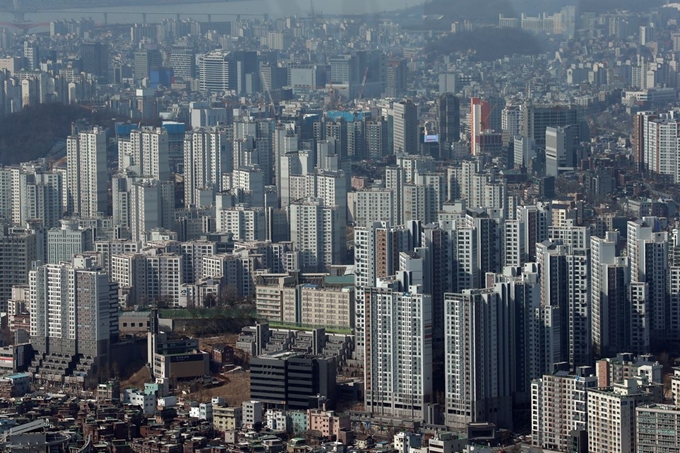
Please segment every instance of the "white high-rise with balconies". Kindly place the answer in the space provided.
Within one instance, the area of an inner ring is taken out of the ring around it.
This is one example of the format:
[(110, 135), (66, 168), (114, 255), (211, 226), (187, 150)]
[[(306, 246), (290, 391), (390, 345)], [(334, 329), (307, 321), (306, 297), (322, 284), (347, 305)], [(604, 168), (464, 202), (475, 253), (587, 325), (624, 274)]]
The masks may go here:
[(321, 199), (308, 198), (291, 203), (288, 207), (290, 223), (290, 237), (295, 249), (300, 252), (300, 267), (303, 272), (323, 272), (331, 265), (337, 263), (343, 251), (345, 232), (345, 224), (340, 222), (338, 208), (334, 206), (326, 206)]
[(106, 149), (107, 145), (106, 131), (99, 127), (95, 127), (90, 130), (82, 131), (76, 135), (67, 137), (67, 213), (76, 214), (83, 218), (95, 217), (99, 213), (107, 213), (107, 197), (108, 177)]
[(125, 170), (129, 169), (139, 176), (166, 181), (170, 178), (169, 153), (169, 137), (166, 129), (162, 127), (153, 128), (151, 127), (143, 127), (131, 131), (129, 139), (125, 140), (119, 140), (118, 147), (119, 170)]
[(445, 419), (447, 426), (455, 428), (465, 428), (470, 422), (492, 422), (498, 425), (511, 428), (512, 422), (512, 396), (510, 380), (512, 352), (508, 338), (512, 336), (510, 319), (511, 315), (511, 305), (502, 293), (494, 288), (465, 290), (460, 293), (447, 293), (444, 300), (445, 308), (445, 355), (446, 399)]
[[(630, 283), (647, 283), (649, 327), (648, 325), (649, 339), (657, 341), (659, 345), (667, 338), (668, 330), (670, 326), (667, 311), (668, 272), (669, 240), (668, 232), (663, 231), (666, 219), (655, 217), (645, 217), (627, 223), (627, 254), (630, 264)], [(650, 352), (646, 348), (655, 345), (646, 345), (632, 344), (633, 352), (642, 353)]]
[(224, 173), (230, 173), (233, 169), (232, 144), (228, 139), (226, 132), (223, 128), (199, 128), (187, 133), (184, 142), (184, 177), (185, 203), (186, 207), (198, 205), (197, 189), (209, 189), (215, 193), (222, 190), (222, 177)]
[(359, 303), (363, 304), (365, 316), (363, 321), (366, 334), (363, 340), (365, 380), (365, 404), (366, 410), (376, 416), (384, 416), (406, 418), (417, 421), (428, 420), (428, 407), (432, 400), (432, 301), (430, 295), (422, 294), (419, 287), (413, 285), (406, 292), (380, 288), (360, 290), (363, 294)]
[[(110, 345), (118, 337), (118, 305), (117, 284), (110, 282), (108, 273), (96, 267), (89, 257), (75, 256), (72, 263), (50, 264), (40, 266), (30, 272), (29, 280), (30, 290), (30, 328), (31, 342), (37, 354), (29, 369), (37, 381), (54, 381), (60, 385), (80, 382), (87, 386), (97, 382), (101, 373), (108, 368)], [(68, 371), (75, 369), (80, 371), (79, 376), (67, 376)]]

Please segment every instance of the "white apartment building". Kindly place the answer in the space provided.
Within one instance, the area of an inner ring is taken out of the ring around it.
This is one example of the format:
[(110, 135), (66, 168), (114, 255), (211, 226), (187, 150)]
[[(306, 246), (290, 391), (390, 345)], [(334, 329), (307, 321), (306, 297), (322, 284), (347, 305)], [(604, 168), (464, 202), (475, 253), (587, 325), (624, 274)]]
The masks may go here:
[(445, 423), (452, 428), (465, 428), (470, 422), (492, 422), (500, 426), (511, 426), (512, 422), (511, 412), (512, 396), (510, 386), (511, 360), (510, 345), (501, 339), (510, 331), (508, 305), (502, 299), (501, 293), (494, 288), (465, 290), (460, 293), (445, 293), (445, 317), (444, 321), (445, 349), (446, 399)]
[(354, 232), (354, 246), (355, 284), (357, 288), (372, 287), (377, 284), (377, 279), (395, 274), (399, 267), (399, 252), (410, 250), (409, 231), (403, 227), (393, 227), (386, 223), (375, 222), (367, 227), (355, 227)]
[(67, 137), (67, 212), (80, 215), (85, 218), (94, 217), (99, 213), (105, 213), (107, 205), (107, 192), (108, 178), (106, 152), (107, 142), (105, 129), (95, 127), (89, 131), (82, 131), (77, 135)]
[(128, 253), (111, 256), (111, 279), (119, 284), (122, 292), (127, 295), (129, 304), (150, 303), (163, 299), (171, 305), (178, 305), (180, 301), (181, 287), (184, 283), (184, 260), (182, 255), (171, 253)]
[(216, 221), (217, 231), (232, 233), (234, 241), (261, 241), (267, 239), (267, 217), (265, 209), (261, 207), (247, 207), (244, 205), (240, 204), (232, 208), (226, 209), (221, 209), (217, 211), (217, 217)]
[(645, 116), (643, 119), (644, 141), (642, 145), (643, 150), (643, 163), (646, 170), (653, 173), (670, 177), (674, 183), (680, 182), (680, 162), (678, 162), (678, 152), (680, 145), (680, 137), (678, 133), (678, 123), (677, 112), (671, 112), (650, 116)]
[(90, 229), (79, 229), (77, 220), (62, 219), (60, 228), (53, 228), (48, 231), (47, 236), (47, 262), (54, 264), (71, 261), (74, 255), (93, 250), (93, 231)]
[(181, 254), (183, 258), (184, 283), (190, 284), (199, 281), (203, 274), (203, 257), (215, 255), (217, 251), (217, 243), (205, 240), (194, 240), (181, 243)]
[(118, 141), (118, 158), (120, 171), (130, 170), (139, 176), (163, 181), (167, 181), (170, 177), (169, 152), (169, 139), (167, 130), (162, 127), (153, 128), (151, 127), (143, 127), (131, 131), (129, 139), (122, 139)]
[(187, 207), (197, 205), (196, 190), (201, 189), (210, 189), (215, 193), (222, 190), (222, 175), (233, 171), (233, 160), (232, 143), (228, 138), (225, 128), (221, 127), (213, 128), (199, 128), (186, 133), (184, 143), (184, 177), (185, 203)]
[(13, 220), (14, 191), (13, 178), (14, 169), (10, 167), (0, 167), (0, 218), (5, 222), (9, 222)]
[(245, 203), (252, 207), (265, 207), (265, 192), (264, 188), (265, 184), (264, 173), (257, 164), (234, 169), (232, 173), (232, 185), (228, 188), (237, 190)]
[[(80, 256), (75, 256), (72, 264), (51, 264), (43, 265), (30, 272), (29, 280), (30, 290), (30, 328), (31, 342), (39, 355), (29, 370), (44, 380), (53, 379), (47, 375), (59, 374), (55, 366), (64, 372), (70, 367), (63, 362), (66, 355), (66, 363), (78, 359), (86, 372), (94, 371), (95, 375), (87, 377), (98, 380), (98, 370), (108, 362), (109, 342), (118, 336), (118, 308), (117, 285), (109, 280), (109, 276), (104, 271), (94, 267), (91, 259)], [(55, 353), (62, 358), (58, 364), (43, 370), (43, 366), (50, 362), (50, 357)], [(80, 354), (83, 358), (77, 359)]]
[[(661, 341), (666, 338), (667, 331), (670, 326), (666, 314), (666, 296), (668, 289), (668, 271), (669, 235), (663, 228), (665, 219), (654, 217), (645, 217), (627, 223), (627, 254), (630, 265), (630, 277), (631, 283), (647, 283), (648, 289), (648, 308), (649, 324), (647, 328), (650, 339)], [(647, 345), (632, 345), (637, 346), (633, 352), (649, 352), (643, 349)]]
[(131, 237), (133, 241), (146, 243), (148, 234), (153, 230), (159, 228), (171, 228), (173, 223), (174, 203), (174, 185), (171, 181), (148, 180), (141, 180), (131, 184), (129, 191), (129, 203), (130, 209), (129, 213)]
[[(9, 171), (10, 176), (9, 197), (8, 209), (13, 203), (10, 217), (6, 219), (17, 225), (24, 225), (29, 221), (41, 220), (44, 228), (50, 228), (58, 226), (64, 211), (63, 201), (64, 197), (63, 188), (64, 188), (63, 173), (55, 171), (48, 171), (45, 166), (35, 165), (23, 165), (19, 168), (14, 168)], [(2, 177), (0, 177), (0, 185), (2, 182)]]
[(407, 292), (395, 292), (389, 289), (367, 288), (363, 298), (364, 310), (363, 328), (366, 333), (363, 339), (365, 380), (365, 404), (366, 410), (377, 416), (405, 417), (415, 420), (428, 420), (428, 408), (432, 400), (432, 299), (430, 295), (419, 293), (419, 287), (411, 286)]
[(524, 230), (525, 226), (520, 220), (508, 220), (502, 223), (502, 243), (501, 258), (504, 266), (511, 266), (518, 267), (523, 264), (524, 236)]
[(381, 222), (390, 225), (395, 225), (394, 200), (394, 194), (392, 190), (388, 189), (373, 188), (358, 191), (352, 194), (355, 196), (355, 204), (353, 207), (353, 215), (355, 227), (369, 227), (376, 222)]
[(614, 353), (623, 352), (627, 345), (628, 327), (623, 323), (627, 316), (625, 302), (628, 298), (628, 291), (630, 280), (629, 263), (627, 257), (617, 256), (616, 250), (619, 239), (618, 232), (607, 232), (605, 238), (591, 237), (591, 333), (594, 352), (601, 357), (607, 357)]
[(343, 250), (345, 224), (340, 222), (338, 208), (334, 206), (325, 206), (321, 199), (308, 198), (294, 202), (288, 206), (290, 225), (290, 237), (296, 250), (300, 252), (300, 267), (303, 272), (318, 272), (325, 271), (328, 267), (336, 262)]
[(111, 257), (115, 255), (131, 253), (138, 253), (141, 249), (141, 244), (130, 240), (114, 239), (115, 240), (101, 241), (95, 241), (94, 246), (94, 250), (101, 255), (105, 270), (111, 274)]

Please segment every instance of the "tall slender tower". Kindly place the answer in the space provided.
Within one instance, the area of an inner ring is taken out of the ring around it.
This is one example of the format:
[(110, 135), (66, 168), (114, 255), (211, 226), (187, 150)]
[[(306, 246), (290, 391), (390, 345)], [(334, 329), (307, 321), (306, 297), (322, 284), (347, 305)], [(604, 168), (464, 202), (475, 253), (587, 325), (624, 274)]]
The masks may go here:
[(418, 137), (418, 127), (417, 106), (410, 100), (395, 102), (393, 105), (393, 153), (398, 155), (409, 154), (419, 154)]
[(218, 128), (203, 128), (186, 133), (184, 144), (184, 170), (185, 203), (187, 207), (197, 204), (196, 189), (212, 189), (214, 193), (222, 190), (222, 175), (233, 171), (233, 163), (232, 144), (228, 141), (225, 131)]
[(81, 132), (67, 138), (67, 213), (76, 214), (83, 218), (94, 217), (98, 213), (107, 213), (107, 194), (108, 180), (106, 152), (107, 139), (105, 130), (99, 127), (95, 127), (90, 130)]
[(439, 159), (450, 159), (450, 148), (452, 143), (459, 141), (460, 131), (460, 100), (452, 93), (444, 93), (438, 98), (436, 103), (437, 111), (436, 110), (439, 136)]

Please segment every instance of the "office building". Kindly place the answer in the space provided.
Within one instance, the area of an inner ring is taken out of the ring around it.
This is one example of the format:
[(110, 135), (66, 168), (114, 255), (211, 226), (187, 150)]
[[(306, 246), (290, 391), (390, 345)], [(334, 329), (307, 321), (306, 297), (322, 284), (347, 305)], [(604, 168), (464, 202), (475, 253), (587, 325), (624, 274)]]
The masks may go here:
[[(333, 407), (336, 401), (336, 395), (335, 391), (337, 367), (336, 360), (332, 358), (299, 354), (292, 352), (283, 352), (274, 354), (257, 356), (251, 359), (250, 397), (267, 405), (294, 410), (304, 410), (318, 407), (324, 401), (328, 407)], [(246, 418), (244, 413), (244, 425)]]
[(577, 165), (577, 151), (574, 146), (574, 141), (579, 139), (574, 137), (577, 132), (577, 125), (567, 125), (569, 126), (547, 127), (545, 133), (545, 142), (546, 176), (557, 176), (560, 172), (576, 170)]
[[(528, 137), (533, 140), (537, 147), (542, 148), (546, 146), (546, 128), (579, 124), (577, 110), (575, 107), (562, 105), (535, 105), (529, 102), (523, 106), (522, 113), (522, 135)], [(586, 137), (581, 137), (581, 130), (575, 136), (580, 141), (585, 140)]]
[(171, 52), (169, 59), (170, 61), (170, 65), (173, 69), (175, 77), (184, 79), (185, 80), (190, 80), (195, 78), (196, 74), (196, 69), (195, 62), (196, 58), (194, 48), (183, 46), (173, 46)]
[(136, 81), (141, 81), (142, 79), (149, 78), (152, 70), (157, 69), (162, 66), (162, 56), (160, 51), (156, 49), (150, 49), (146, 50), (141, 50), (134, 52), (134, 77)]
[(439, 96), (436, 101), (436, 110), (439, 138), (439, 159), (450, 159), (451, 155), (450, 150), (453, 142), (459, 141), (460, 137), (460, 102), (458, 97), (451, 93), (444, 93)]
[(106, 131), (100, 127), (95, 127), (90, 130), (80, 132), (67, 138), (67, 207), (66, 212), (85, 218), (95, 217), (100, 213), (107, 214), (107, 194), (108, 178), (106, 153), (107, 143)]
[(407, 61), (404, 59), (393, 59), (387, 61), (386, 70), (386, 77), (385, 96), (389, 98), (398, 98), (406, 95), (408, 76), (408, 72)]
[(108, 81), (109, 73), (109, 58), (108, 47), (105, 43), (99, 42), (83, 42), (80, 47), (82, 63), (82, 68), (84, 72), (95, 75), (100, 83)]
[(237, 81), (234, 57), (231, 52), (225, 51), (220, 49), (216, 49), (208, 53), (197, 56), (197, 65), (199, 81), (199, 90), (202, 94), (211, 92), (220, 93), (228, 92), (237, 89)]
[(79, 385), (84, 388), (99, 383), (100, 377), (106, 377), (109, 371), (110, 347), (118, 338), (118, 309), (117, 284), (111, 282), (107, 273), (95, 267), (90, 258), (76, 256), (71, 263), (41, 265), (30, 273), (30, 328), (31, 342), (37, 354), (29, 369), (36, 380), (54, 385)]
[(392, 154), (400, 155), (419, 154), (419, 149), (418, 136), (419, 138), (418, 125), (417, 106), (410, 100), (394, 102), (392, 109), (393, 113), (393, 147)]

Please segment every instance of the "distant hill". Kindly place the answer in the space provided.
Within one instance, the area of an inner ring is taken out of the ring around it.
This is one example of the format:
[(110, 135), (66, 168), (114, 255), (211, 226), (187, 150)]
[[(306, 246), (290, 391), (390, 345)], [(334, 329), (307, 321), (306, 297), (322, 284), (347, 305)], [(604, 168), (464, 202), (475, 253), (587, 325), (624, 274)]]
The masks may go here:
[(71, 124), (76, 121), (82, 119), (88, 120), (90, 124), (108, 127), (112, 126), (112, 119), (115, 115), (108, 111), (91, 112), (81, 107), (56, 103), (50, 103), (27, 107), (21, 111), (8, 115), (0, 120), (0, 164), (6, 165), (24, 162), (47, 156), (55, 143), (63, 140), (71, 134)]
[(485, 20), (492, 21), (497, 20), (499, 14), (512, 17), (518, 17), (523, 12), (530, 15), (534, 15), (544, 12), (551, 14), (559, 11), (563, 6), (573, 5), (577, 7), (577, 14), (586, 11), (600, 13), (616, 9), (635, 11), (645, 11), (665, 4), (665, 0), (572, 0), (433, 0), (422, 6), (424, 14), (442, 14), (452, 18)]
[(444, 36), (438, 40), (427, 45), (425, 49), (429, 60), (433, 60), (443, 56), (458, 52), (470, 52), (471, 60), (488, 61), (515, 54), (526, 55), (537, 55), (547, 51), (546, 43), (538, 39), (533, 35), (522, 30), (505, 28), (484, 27), (471, 32), (462, 32)]

